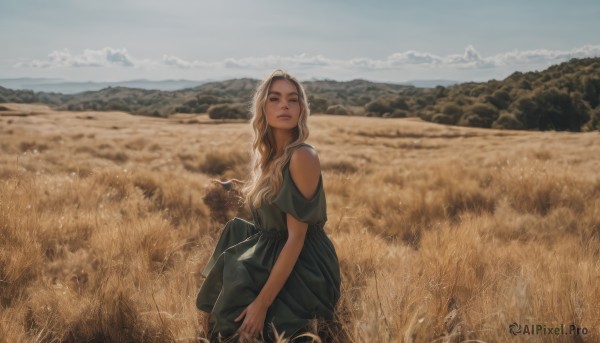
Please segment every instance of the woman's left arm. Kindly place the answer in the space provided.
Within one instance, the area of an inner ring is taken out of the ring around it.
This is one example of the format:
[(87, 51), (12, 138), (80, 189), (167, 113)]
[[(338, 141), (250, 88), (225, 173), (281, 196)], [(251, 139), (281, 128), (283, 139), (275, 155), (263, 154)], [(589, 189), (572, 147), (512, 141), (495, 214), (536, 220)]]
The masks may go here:
[[(309, 224), (300, 221), (291, 215), (287, 213), (288, 238), (277, 259), (265, 284), (257, 297), (234, 321), (238, 321), (245, 317), (243, 324), (238, 331), (247, 333), (253, 336), (259, 335), (263, 328), (267, 310), (283, 287), (297, 261), (303, 246)], [(317, 190), (320, 174), (320, 163), (316, 152), (311, 148), (302, 147), (296, 150), (291, 157), (290, 168), (292, 179), (306, 199), (311, 199)]]

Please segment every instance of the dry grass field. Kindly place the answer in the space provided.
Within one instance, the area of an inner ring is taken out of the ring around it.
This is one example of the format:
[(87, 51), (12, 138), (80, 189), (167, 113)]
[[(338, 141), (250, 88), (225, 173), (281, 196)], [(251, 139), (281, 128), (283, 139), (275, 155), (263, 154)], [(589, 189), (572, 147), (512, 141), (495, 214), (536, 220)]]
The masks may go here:
[[(348, 342), (600, 342), (600, 133), (502, 131), (444, 126), (415, 120), (313, 115), (310, 119), (311, 135), (309, 142), (319, 149), (328, 204), (327, 231), (336, 247), (342, 270), (342, 297), (336, 314)], [(249, 124), (237, 122), (216, 123), (203, 116), (175, 116), (165, 120), (116, 112), (54, 112), (40, 105), (3, 104), (0, 113), (0, 340), (8, 342), (80, 342), (123, 341), (148, 342), (197, 341), (204, 337), (194, 299), (202, 280), (199, 273), (211, 253), (222, 224), (202, 199), (214, 185), (210, 179), (246, 178)], [(571, 324), (586, 330), (587, 335), (509, 334), (510, 323), (551, 327), (563, 325), (566, 333)], [(249, 218), (247, 210), (230, 211), (224, 215)]]

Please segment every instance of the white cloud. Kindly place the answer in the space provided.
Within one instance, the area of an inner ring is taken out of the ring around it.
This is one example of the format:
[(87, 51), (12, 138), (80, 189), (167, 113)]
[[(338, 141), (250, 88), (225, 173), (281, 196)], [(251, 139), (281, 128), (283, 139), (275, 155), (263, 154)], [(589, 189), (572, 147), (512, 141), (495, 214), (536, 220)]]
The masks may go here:
[(159, 64), (184, 69), (207, 68), (212, 68), (219, 67), (219, 63), (206, 62), (202, 61), (187, 61), (176, 56), (163, 55), (161, 61), (156, 63)]
[(163, 55), (162, 61), (161, 61), (164, 65), (182, 68), (185, 69), (192, 68), (194, 67), (193, 63), (191, 63), (180, 58), (175, 56)]
[(595, 57), (600, 56), (600, 45), (586, 45), (582, 47), (569, 50), (548, 50), (544, 49), (524, 51), (516, 51), (495, 55), (489, 59), (493, 60), (495, 65), (504, 66), (528, 64), (544, 64), (555, 63), (568, 60), (572, 58), (576, 58)]
[(430, 53), (414, 51), (411, 50), (406, 52), (400, 53), (395, 53), (388, 57), (385, 61), (375, 62), (383, 67), (391, 67), (405, 65), (434, 65), (443, 63), (443, 58), (439, 56)]
[(47, 60), (34, 60), (18, 63), (13, 67), (22, 68), (114, 67), (136, 68), (163, 67), (180, 69), (261, 70), (280, 67), (299, 69), (315, 69), (324, 68), (351, 71), (355, 70), (368, 71), (414, 68), (422, 68), (450, 70), (472, 70), (514, 67), (529, 65), (544, 66), (575, 58), (600, 56), (600, 45), (588, 45), (570, 50), (548, 50), (544, 49), (506, 52), (486, 57), (481, 55), (473, 46), (469, 45), (462, 54), (453, 54), (442, 56), (427, 52), (411, 51), (395, 53), (383, 59), (362, 58), (340, 59), (331, 59), (321, 55), (312, 56), (305, 53), (291, 56), (270, 55), (263, 57), (227, 58), (221, 61), (211, 62), (199, 60), (188, 61), (176, 56), (165, 55), (159, 60), (142, 60), (134, 58), (125, 48), (119, 49), (108, 47), (97, 50), (85, 50), (80, 54), (73, 54), (67, 49), (50, 53)]
[(115, 49), (110, 47), (106, 47), (99, 50), (86, 49), (82, 53), (77, 55), (73, 54), (67, 49), (60, 51), (54, 51), (49, 54), (47, 60), (33, 60), (26, 62), (19, 62), (14, 67), (45, 68), (70, 67), (106, 67), (111, 66), (132, 67), (148, 65), (152, 61), (142, 61), (136, 60), (128, 53), (127, 49)]
[(224, 60), (220, 65), (224, 68), (258, 69), (271, 68), (284, 65), (296, 68), (307, 68), (331, 66), (332, 60), (328, 59), (321, 55), (311, 56), (304, 53), (288, 57), (271, 55), (264, 57), (249, 57), (238, 59), (229, 58)]

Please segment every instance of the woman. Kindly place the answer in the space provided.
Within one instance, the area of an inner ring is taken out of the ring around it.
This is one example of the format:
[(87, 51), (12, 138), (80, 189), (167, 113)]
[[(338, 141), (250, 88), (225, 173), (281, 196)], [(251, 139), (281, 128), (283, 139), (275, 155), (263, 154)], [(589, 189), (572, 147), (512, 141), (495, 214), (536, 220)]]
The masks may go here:
[(254, 220), (249, 222), (237, 217), (230, 220), (225, 226), (213, 254), (203, 272), (206, 278), (197, 297), (197, 308), (209, 314), (211, 341), (221, 337), (261, 337), (268, 341), (275, 339), (273, 328), (280, 334), (285, 331), (285, 337), (294, 337), (307, 331), (313, 318), (325, 323), (334, 319), (334, 308), (340, 296), (340, 276), (338, 260), (334, 247), (323, 229), (326, 219), (326, 202), (318, 155), (313, 147), (304, 143), (309, 134), (307, 120), (310, 112), (304, 89), (296, 79), (283, 71), (276, 70), (259, 85), (253, 99), (252, 124), (254, 135), (251, 164), (252, 177), (243, 190)]

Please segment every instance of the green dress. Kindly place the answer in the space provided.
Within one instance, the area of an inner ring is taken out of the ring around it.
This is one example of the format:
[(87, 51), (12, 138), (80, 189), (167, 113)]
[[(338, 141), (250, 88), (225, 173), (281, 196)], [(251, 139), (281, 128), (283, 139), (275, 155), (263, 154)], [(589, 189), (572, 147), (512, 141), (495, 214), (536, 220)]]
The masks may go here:
[(305, 199), (291, 179), (288, 162), (284, 167), (282, 187), (271, 204), (264, 200), (260, 209), (250, 206), (254, 222), (235, 217), (226, 223), (213, 253), (202, 273), (205, 279), (198, 294), (196, 304), (199, 309), (210, 314), (209, 321), (212, 327), (211, 342), (217, 339), (219, 333), (224, 337), (231, 337), (244, 321), (234, 322), (235, 318), (255, 299), (268, 279), (271, 270), (286, 241), (287, 235), (287, 212), (309, 226), (301, 253), (288, 279), (267, 312), (263, 335), (266, 340), (272, 340), (274, 336), (270, 325), (272, 321), (279, 333), (285, 332), (285, 337), (292, 337), (305, 331), (305, 327), (309, 320), (316, 318), (329, 321), (334, 319), (334, 308), (340, 296), (340, 273), (338, 259), (333, 245), (323, 228), (327, 219), (326, 204), (322, 175), (320, 175), (317, 193), (309, 200)]

